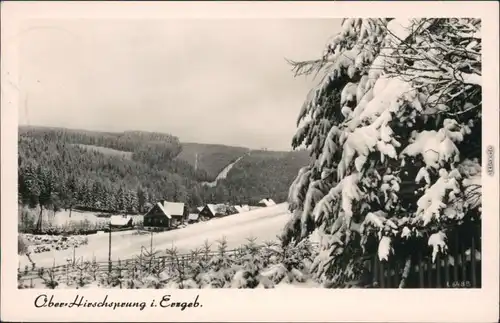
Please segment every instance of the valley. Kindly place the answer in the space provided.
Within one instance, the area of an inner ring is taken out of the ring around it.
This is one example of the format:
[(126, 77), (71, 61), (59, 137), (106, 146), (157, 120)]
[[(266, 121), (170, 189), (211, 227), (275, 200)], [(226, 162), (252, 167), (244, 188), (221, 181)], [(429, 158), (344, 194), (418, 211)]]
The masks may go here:
[(73, 208), (86, 211), (125, 212), (132, 214), (141, 214), (160, 198), (187, 203), (192, 209), (207, 203), (256, 204), (260, 199), (272, 197), (277, 203), (286, 201), (288, 189), (300, 168), (309, 162), (308, 152), (302, 151), (285, 152), (267, 151), (258, 151), (240, 147), (188, 143), (184, 144), (175, 136), (168, 134), (131, 131), (115, 133), (31, 126), (20, 126), (19, 131), (19, 196), (21, 205), (36, 206), (38, 187), (30, 187), (35, 179), (47, 181), (55, 198), (47, 202), (47, 208), (57, 210)]
[[(217, 241), (225, 237), (230, 250), (248, 242), (246, 238), (256, 238), (256, 243), (262, 243), (269, 240), (276, 241), (276, 237), (281, 231), (290, 216), (286, 202), (278, 205), (212, 220), (188, 225), (187, 227), (175, 230), (153, 234), (153, 249), (164, 251), (169, 248), (176, 247), (180, 253), (188, 253), (193, 249), (202, 247), (206, 240), (216, 251)], [(54, 265), (66, 265), (66, 259), (72, 259), (74, 251), (76, 259), (90, 260), (94, 259), (99, 262), (108, 260), (109, 234), (102, 232), (97, 234), (88, 236), (88, 244), (75, 249), (57, 250), (30, 255), (31, 259), (35, 262), (38, 267), (46, 267)], [(111, 250), (112, 260), (132, 258), (140, 253), (142, 247), (149, 248), (151, 241), (151, 234), (137, 235), (135, 230), (120, 232), (112, 232)], [(20, 268), (31, 264), (26, 256), (19, 256)]]

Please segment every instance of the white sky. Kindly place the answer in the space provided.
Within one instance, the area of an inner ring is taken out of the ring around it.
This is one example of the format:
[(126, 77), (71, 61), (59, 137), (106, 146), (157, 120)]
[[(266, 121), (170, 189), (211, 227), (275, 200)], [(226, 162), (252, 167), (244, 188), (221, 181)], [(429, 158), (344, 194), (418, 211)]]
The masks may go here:
[(296, 128), (295, 122), (301, 106), (314, 81), (310, 78), (294, 78), (285, 58), (296, 60), (319, 58), (328, 39), (339, 30), (340, 20), (299, 19), (279, 20), (65, 20), (31, 21), (20, 37), (20, 73), (21, 105), (19, 111), (19, 122), (23, 124), (57, 126), (72, 128), (111, 131), (136, 130), (167, 132), (177, 136), (184, 142), (212, 143), (271, 149), (288, 150)]

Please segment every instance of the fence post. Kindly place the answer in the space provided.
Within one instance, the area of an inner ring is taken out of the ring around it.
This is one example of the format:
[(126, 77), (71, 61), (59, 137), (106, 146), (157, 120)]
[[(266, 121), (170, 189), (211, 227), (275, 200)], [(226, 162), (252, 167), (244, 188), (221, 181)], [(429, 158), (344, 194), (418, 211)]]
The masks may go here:
[(150, 246), (150, 252), (153, 253), (153, 231), (151, 231)]
[(108, 258), (108, 271), (110, 275), (112, 270), (111, 255), (111, 244), (112, 234), (111, 236), (112, 230), (111, 222), (110, 220), (109, 227), (109, 241)]
[(420, 288), (424, 288), (425, 287), (424, 278), (424, 270), (423, 257), (421, 251), (419, 251), (418, 254), (418, 259), (419, 277), (419, 286)]
[(120, 288), (121, 290), (122, 288), (122, 266), (121, 261), (122, 260), (118, 259), (118, 264), (117, 262), (118, 270), (118, 277)]
[(467, 263), (466, 248), (462, 241), (461, 246), (461, 251), (462, 277), (460, 282), (460, 286), (463, 287), (462, 284), (466, 283), (467, 279)]

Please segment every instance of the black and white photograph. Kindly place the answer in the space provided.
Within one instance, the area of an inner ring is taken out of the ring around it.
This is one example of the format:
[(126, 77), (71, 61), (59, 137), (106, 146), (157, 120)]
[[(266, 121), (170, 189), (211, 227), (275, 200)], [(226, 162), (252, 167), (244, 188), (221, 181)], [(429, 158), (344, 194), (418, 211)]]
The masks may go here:
[[(441, 287), (481, 287), (481, 19), (447, 19), (347, 18), (326, 20), (212, 21), (122, 21), (56, 22), (27, 30), (20, 48), (21, 89), (24, 106), (19, 111), (18, 161), (19, 231), (19, 288), (276, 288), (286, 284), (296, 287), (436, 288)], [(309, 51), (299, 49), (303, 39), (310, 43)]]
[(475, 16), (356, 17), (352, 16), (329, 18), (275, 18), (55, 19), (28, 19), (20, 23), (16, 37), (18, 71), (17, 80), (2, 71), (2, 97), (7, 89), (17, 97), (17, 182), (17, 260), (17, 290), (69, 290), (170, 290), (198, 290), (213, 289), (266, 290), (423, 289), (479, 290), (485, 286), (483, 254), (483, 178), (496, 176), (495, 148), (485, 139), (483, 117), (483, 20)]

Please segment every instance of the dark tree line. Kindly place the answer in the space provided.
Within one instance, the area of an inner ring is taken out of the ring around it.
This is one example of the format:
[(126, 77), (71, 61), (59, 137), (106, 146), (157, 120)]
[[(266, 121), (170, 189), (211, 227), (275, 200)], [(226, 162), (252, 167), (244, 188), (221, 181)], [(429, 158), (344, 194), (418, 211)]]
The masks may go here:
[[(167, 199), (189, 203), (201, 203), (201, 197), (192, 195), (198, 191), (193, 189), (199, 179), (205, 178), (184, 161), (172, 159), (180, 148), (163, 145), (149, 139), (160, 140), (156, 137), (149, 138), (140, 134), (137, 139), (132, 136), (133, 132), (127, 133), (122, 146), (120, 141), (104, 133), (102, 138), (108, 138), (109, 142), (98, 137), (98, 133), (82, 133), (57, 129), (34, 128), (35, 130), (20, 131), (18, 143), (18, 169), (19, 203), (33, 207), (39, 206), (43, 209), (51, 209), (58, 210), (62, 208), (71, 210), (75, 208), (113, 212), (141, 213), (146, 211), (150, 205), (160, 199)], [(133, 151), (132, 159), (108, 154), (82, 147), (82, 143), (90, 145), (99, 145), (113, 149), (127, 147)], [(141, 137), (145, 137), (143, 147), (139, 146)], [(139, 152), (137, 157), (135, 151)]]
[[(233, 169), (226, 180), (214, 187), (205, 187), (199, 183), (207, 179), (206, 172), (196, 169), (185, 161), (176, 157), (182, 149), (178, 139), (166, 134), (138, 132), (127, 132), (119, 134), (36, 127), (22, 127), (19, 132), (18, 145), (18, 195), (20, 205), (40, 208), (40, 216), (45, 209), (56, 212), (61, 209), (72, 210), (76, 209), (129, 214), (145, 213), (153, 204), (162, 199), (187, 203), (193, 209), (206, 203), (226, 203), (253, 204), (265, 197), (270, 197), (277, 201), (284, 201), (290, 184), (299, 167), (304, 163), (303, 158), (307, 154), (285, 153), (270, 157), (259, 154), (245, 156)], [(88, 148), (87, 145), (110, 148), (133, 153), (129, 157)]]
[(71, 144), (81, 144), (105, 147), (123, 151), (135, 153), (142, 149), (147, 145), (148, 149), (157, 148), (157, 152), (163, 153), (165, 157), (171, 159), (178, 155), (182, 148), (178, 138), (168, 134), (152, 132), (132, 131), (127, 131), (119, 133), (89, 131), (60, 128), (20, 126), (19, 129), (19, 135), (33, 138), (42, 139), (46, 141), (61, 141)]
[(228, 174), (227, 178), (219, 182), (217, 186), (211, 190), (212, 195), (234, 204), (245, 204), (256, 205), (262, 198), (271, 198), (278, 203), (286, 201), (288, 193), (288, 189), (295, 177), (298, 170), (305, 164), (309, 163), (309, 157), (307, 151), (281, 152), (253, 152), (236, 163)]

